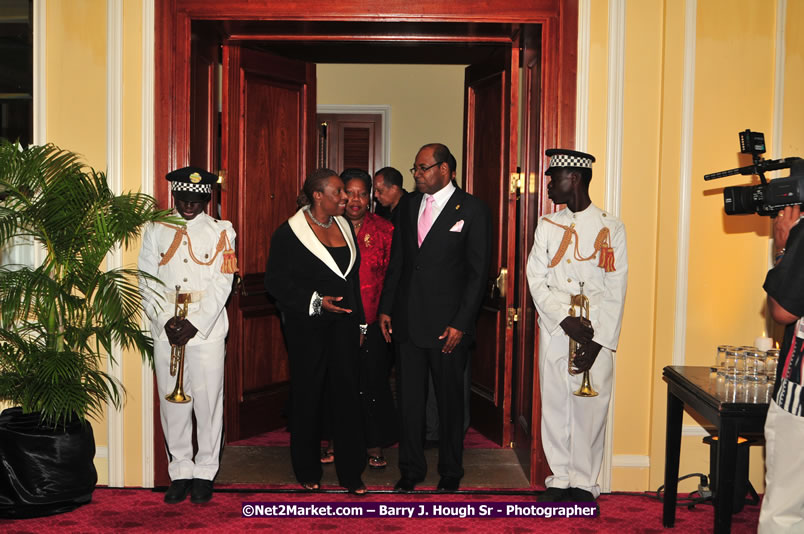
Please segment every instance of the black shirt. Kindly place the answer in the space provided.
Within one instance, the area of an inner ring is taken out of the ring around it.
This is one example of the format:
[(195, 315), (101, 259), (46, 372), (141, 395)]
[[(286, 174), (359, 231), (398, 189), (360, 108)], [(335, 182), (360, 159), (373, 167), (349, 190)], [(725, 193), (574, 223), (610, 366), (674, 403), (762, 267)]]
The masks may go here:
[[(763, 286), (768, 295), (774, 298), (779, 305), (791, 314), (798, 317), (804, 316), (804, 238), (804, 223), (799, 223), (791, 229), (786, 246), (786, 251), (779, 264), (769, 271)], [(802, 340), (795, 338), (796, 321), (785, 327), (783, 343), (780, 351), (780, 355), (774, 387), (774, 397), (779, 388), (792, 343), (796, 339), (796, 346), (790, 364), (791, 378), (795, 379), (800, 376), (802, 348)]]
[(347, 246), (333, 247), (327, 247), (326, 248), (338, 266), (342, 273), (346, 274), (349, 264), (351, 254)]

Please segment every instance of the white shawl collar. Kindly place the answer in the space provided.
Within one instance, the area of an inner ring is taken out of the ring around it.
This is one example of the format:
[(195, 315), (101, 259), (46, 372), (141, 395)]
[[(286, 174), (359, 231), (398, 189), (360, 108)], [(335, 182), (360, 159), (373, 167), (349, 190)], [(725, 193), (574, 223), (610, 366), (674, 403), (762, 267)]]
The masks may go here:
[[(341, 278), (346, 280), (346, 275), (341, 272), (333, 258), (327, 249), (319, 240), (308, 223), (304, 214), (304, 210), (300, 209), (288, 219), (288, 224), (293, 232), (302, 244), (337, 275)], [(334, 219), (342, 234), (350, 251), (350, 261), (346, 273), (350, 272), (356, 260), (356, 245), (353, 239), (350, 224), (343, 216), (334, 216)]]

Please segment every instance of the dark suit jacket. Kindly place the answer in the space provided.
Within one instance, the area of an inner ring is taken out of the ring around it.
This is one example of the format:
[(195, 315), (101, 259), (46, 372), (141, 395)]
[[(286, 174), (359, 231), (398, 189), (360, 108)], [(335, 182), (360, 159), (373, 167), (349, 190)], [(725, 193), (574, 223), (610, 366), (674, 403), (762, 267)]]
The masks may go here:
[[(342, 217), (336, 217), (336, 222), (343, 232), (350, 251), (351, 268), (343, 275), (326, 249), (318, 240), (304, 218), (304, 214), (300, 211), (276, 230), (272, 237), (264, 284), (266, 289), (275, 299), (278, 307), (287, 316), (315, 323), (322, 321), (355, 318), (362, 324), (365, 320), (360, 291), (359, 269), (360, 263), (359, 251), (351, 224)], [(337, 314), (324, 311), (320, 316), (309, 317), (309, 306), (314, 291), (323, 296), (343, 296), (338, 305), (352, 310), (352, 314)]]
[[(448, 325), (473, 336), (477, 316), (487, 282), (490, 257), (490, 213), (484, 202), (457, 188), (442, 210), (419, 249), (417, 242), (418, 213), (423, 197), (423, 193), (407, 194), (396, 208), (399, 212), (399, 224), (395, 227), (390, 260), (380, 305), (380, 312), (391, 316), (394, 340), (400, 342), (412, 340), (416, 345), (427, 348), (440, 348), (445, 341), (437, 339)], [(461, 221), (464, 225), (460, 231), (449, 231)]]

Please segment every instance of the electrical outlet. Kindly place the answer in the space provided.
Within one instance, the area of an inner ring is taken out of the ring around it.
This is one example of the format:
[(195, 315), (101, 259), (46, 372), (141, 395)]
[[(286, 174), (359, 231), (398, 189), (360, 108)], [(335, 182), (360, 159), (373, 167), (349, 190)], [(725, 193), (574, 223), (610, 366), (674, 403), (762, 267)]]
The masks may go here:
[(713, 497), (712, 492), (708, 485), (699, 484), (698, 487), (698, 492), (701, 498), (708, 499), (712, 498)]

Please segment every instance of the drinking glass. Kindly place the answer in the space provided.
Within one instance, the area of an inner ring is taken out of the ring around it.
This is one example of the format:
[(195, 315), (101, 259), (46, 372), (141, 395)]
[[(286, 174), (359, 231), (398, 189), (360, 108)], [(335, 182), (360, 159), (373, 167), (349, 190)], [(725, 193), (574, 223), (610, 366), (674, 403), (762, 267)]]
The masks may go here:
[(723, 368), (725, 361), (725, 355), (726, 351), (733, 347), (729, 345), (719, 345), (717, 348), (716, 358), (715, 365), (716, 368)]
[(758, 363), (762, 354), (760, 351), (756, 350), (744, 350), (745, 372), (745, 376), (756, 376), (758, 373)]
[(765, 365), (765, 373), (771, 383), (775, 381), (779, 357), (779, 353), (778, 349), (772, 349), (767, 351), (766, 350)]
[(765, 391), (765, 383), (766, 381), (764, 376), (752, 375), (747, 375), (745, 379), (745, 402), (750, 403), (760, 403), (764, 402)]

